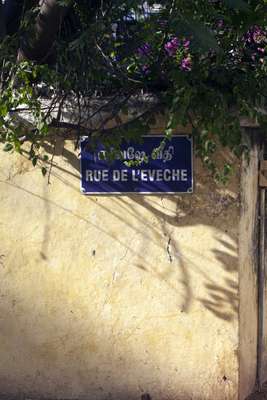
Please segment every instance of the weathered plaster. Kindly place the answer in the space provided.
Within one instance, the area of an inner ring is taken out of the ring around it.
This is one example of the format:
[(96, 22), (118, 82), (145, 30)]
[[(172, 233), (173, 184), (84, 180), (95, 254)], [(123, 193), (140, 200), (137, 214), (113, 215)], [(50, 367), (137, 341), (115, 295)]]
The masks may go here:
[[(33, 397), (87, 399), (139, 399), (143, 393), (149, 393), (153, 400), (237, 400), (238, 390), (238, 274), (237, 249), (239, 214), (239, 170), (227, 188), (217, 188), (197, 161), (195, 168), (196, 189), (194, 195), (178, 196), (157, 196), (85, 197), (79, 191), (79, 165), (70, 142), (60, 155), (55, 156), (50, 185), (25, 157), (1, 153), (0, 188), (0, 257), (0, 392), (12, 395), (24, 394)], [(45, 150), (50, 151), (48, 143)]]

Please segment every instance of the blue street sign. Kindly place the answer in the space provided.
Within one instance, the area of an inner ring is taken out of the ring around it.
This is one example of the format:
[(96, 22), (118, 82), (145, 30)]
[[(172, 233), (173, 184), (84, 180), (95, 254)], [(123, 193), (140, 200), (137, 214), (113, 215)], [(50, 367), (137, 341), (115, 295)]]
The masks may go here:
[[(121, 150), (119, 155), (116, 160), (112, 162), (105, 160), (105, 151), (104, 147), (100, 145), (94, 151), (90, 151), (88, 139), (81, 140), (81, 191), (85, 194), (103, 194), (140, 193), (146, 194), (157, 193), (193, 193), (192, 148), (192, 138), (189, 136), (173, 136), (171, 140), (167, 140), (164, 146), (160, 146), (163, 136), (155, 135), (143, 136), (143, 143), (141, 144), (124, 142), (121, 146)], [(134, 162), (134, 166), (125, 165), (125, 162)]]

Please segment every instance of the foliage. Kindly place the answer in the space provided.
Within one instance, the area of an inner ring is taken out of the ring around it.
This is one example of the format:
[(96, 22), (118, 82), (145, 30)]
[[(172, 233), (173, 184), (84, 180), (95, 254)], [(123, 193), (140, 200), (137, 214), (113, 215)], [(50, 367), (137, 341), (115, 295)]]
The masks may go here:
[[(149, 1), (99, 1), (79, 0), (71, 2), (58, 1), (58, 6), (67, 8), (58, 28), (56, 40), (49, 56), (40, 61), (30, 56), (17, 63), (18, 49), (22, 47), (24, 42), (34, 42), (34, 22), (42, 10), (36, 7), (36, 2), (24, 1), (18, 20), (17, 29), (7, 33), (3, 38), (0, 47), (1, 70), (0, 109), (1, 141), (5, 143), (5, 151), (19, 150), (28, 139), (32, 143), (30, 157), (35, 165), (40, 144), (50, 133), (51, 128), (66, 136), (75, 131), (78, 136), (88, 134), (95, 141), (101, 139), (109, 149), (116, 149), (123, 138), (139, 139), (153, 122), (154, 116), (161, 112), (167, 113), (165, 136), (168, 140), (177, 125), (192, 124), (198, 153), (216, 178), (224, 181), (231, 170), (230, 165), (225, 165), (222, 172), (218, 170), (212, 159), (218, 142), (239, 154), (242, 150), (240, 120), (243, 116), (256, 119), (263, 128), (267, 125), (267, 117), (264, 110), (266, 102), (267, 40), (267, 0), (168, 0), (156, 3)], [(27, 129), (21, 127), (20, 122), (24, 112), (31, 114), (31, 126)], [(66, 121), (64, 110), (73, 108), (73, 121)], [(101, 119), (96, 117), (105, 114)]]

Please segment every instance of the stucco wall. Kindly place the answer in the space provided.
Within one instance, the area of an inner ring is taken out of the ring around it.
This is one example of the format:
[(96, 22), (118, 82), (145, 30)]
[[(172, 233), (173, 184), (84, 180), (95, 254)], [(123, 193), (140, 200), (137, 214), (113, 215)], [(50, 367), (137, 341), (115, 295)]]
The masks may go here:
[[(33, 397), (86, 399), (139, 399), (143, 393), (149, 393), (154, 400), (236, 400), (238, 395), (238, 274), (237, 249), (239, 214), (239, 170), (227, 188), (218, 188), (197, 160), (195, 164), (195, 194), (180, 196), (146, 196), (138, 195), (115, 197), (86, 197), (79, 192), (79, 163), (71, 143), (67, 143), (55, 156), (50, 185), (25, 157), (0, 153), (0, 241), (0, 393), (12, 395), (22, 394)], [(46, 151), (51, 151), (51, 146), (47, 143)]]

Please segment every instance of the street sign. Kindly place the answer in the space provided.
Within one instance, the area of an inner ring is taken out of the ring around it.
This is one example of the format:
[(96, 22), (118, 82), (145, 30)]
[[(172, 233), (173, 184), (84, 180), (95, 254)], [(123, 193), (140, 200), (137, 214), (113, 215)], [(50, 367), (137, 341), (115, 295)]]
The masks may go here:
[(135, 193), (145, 194), (162, 193), (192, 193), (193, 189), (192, 152), (192, 138), (189, 136), (174, 136), (163, 145), (162, 144), (163, 136), (155, 135), (143, 136), (143, 143), (139, 144), (135, 143), (124, 142), (121, 146), (120, 153), (115, 161), (111, 162), (105, 159), (105, 148), (100, 145), (94, 151), (90, 151), (90, 144), (87, 139), (81, 140), (81, 191), (85, 194), (112, 194)]

